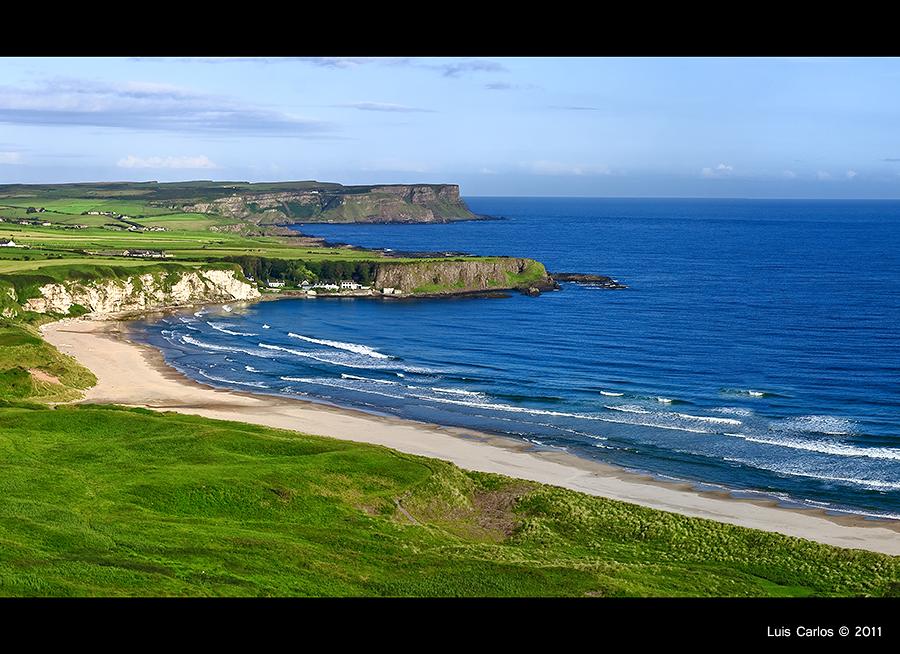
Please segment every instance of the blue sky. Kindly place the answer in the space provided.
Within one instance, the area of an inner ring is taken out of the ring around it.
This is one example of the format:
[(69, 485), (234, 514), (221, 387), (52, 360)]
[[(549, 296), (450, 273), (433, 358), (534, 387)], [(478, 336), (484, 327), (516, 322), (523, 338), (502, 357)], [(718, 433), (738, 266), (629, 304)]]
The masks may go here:
[(265, 59), (217, 58), (82, 58), (0, 59), (0, 183), (209, 179), (263, 181), (311, 179), (349, 183), (456, 182), (464, 195), (845, 198), (900, 198), (900, 59), (718, 58), (397, 58), (332, 57)]

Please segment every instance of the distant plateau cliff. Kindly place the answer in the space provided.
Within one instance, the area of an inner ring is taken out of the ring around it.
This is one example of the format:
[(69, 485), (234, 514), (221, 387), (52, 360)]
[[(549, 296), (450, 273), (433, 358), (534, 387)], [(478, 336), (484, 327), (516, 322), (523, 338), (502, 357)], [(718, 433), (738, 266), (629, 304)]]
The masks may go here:
[(168, 201), (166, 205), (179, 211), (217, 214), (249, 221), (258, 224), (285, 224), (303, 222), (376, 222), (435, 223), (477, 219), (460, 197), (458, 185), (442, 184), (438, 185), (404, 185), (360, 186), (322, 185), (318, 187), (276, 188), (254, 189), (252, 185), (235, 188), (233, 193), (212, 199), (177, 201)]

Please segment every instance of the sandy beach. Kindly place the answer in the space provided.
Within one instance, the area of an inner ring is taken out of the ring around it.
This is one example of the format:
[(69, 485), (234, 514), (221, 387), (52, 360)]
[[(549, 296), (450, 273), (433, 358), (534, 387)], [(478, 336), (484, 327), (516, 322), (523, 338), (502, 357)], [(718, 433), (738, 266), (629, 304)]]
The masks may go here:
[(248, 394), (211, 388), (190, 380), (165, 364), (158, 350), (129, 341), (126, 322), (67, 319), (41, 327), (46, 340), (94, 372), (99, 383), (84, 394), (86, 403), (111, 403), (239, 421), (324, 436), (385, 446), (407, 453), (451, 461), (462, 468), (507, 475), (672, 512), (804, 538), (836, 546), (900, 555), (900, 521), (873, 521), (854, 516), (832, 516), (820, 510), (790, 509), (777, 506), (774, 502), (734, 498), (723, 492), (698, 492), (688, 484), (668, 483), (562, 453), (537, 451), (527, 445), (514, 440), (471, 431), (383, 417), (291, 399)]

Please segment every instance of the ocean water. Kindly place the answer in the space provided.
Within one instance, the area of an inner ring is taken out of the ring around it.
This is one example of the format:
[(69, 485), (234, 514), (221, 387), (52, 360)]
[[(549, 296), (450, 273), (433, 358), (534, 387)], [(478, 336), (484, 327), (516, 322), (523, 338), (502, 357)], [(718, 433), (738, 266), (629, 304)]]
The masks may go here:
[(196, 380), (215, 386), (320, 401), (419, 420), (489, 431), (659, 476), (730, 489), (740, 496), (766, 495), (783, 501), (866, 515), (900, 517), (900, 202), (469, 198), (471, 209), (503, 220), (436, 225), (302, 225), (300, 231), (362, 246), (529, 256), (543, 261), (551, 271), (609, 274), (630, 287), (615, 292), (571, 284), (537, 298), (524, 297), (432, 300), (286, 299), (239, 307), (209, 307), (138, 325), (142, 339), (159, 347), (170, 364)]

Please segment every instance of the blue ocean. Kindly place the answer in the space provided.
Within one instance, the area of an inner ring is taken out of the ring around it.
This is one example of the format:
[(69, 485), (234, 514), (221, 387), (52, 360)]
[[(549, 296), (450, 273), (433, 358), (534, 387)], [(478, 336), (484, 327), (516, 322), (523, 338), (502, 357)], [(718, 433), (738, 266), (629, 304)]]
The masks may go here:
[(231, 307), (210, 306), (136, 325), (142, 339), (160, 348), (169, 364), (196, 380), (213, 386), (320, 401), (389, 415), (492, 432), (669, 479), (689, 480), (701, 488), (726, 488), (741, 497), (772, 497), (779, 501), (871, 516), (900, 516), (900, 202), (538, 198), (479, 198), (467, 199), (472, 210), (499, 220), (432, 225), (299, 225), (301, 232), (342, 242), (401, 251), (452, 251), (537, 258), (551, 271), (607, 274), (627, 285), (627, 290), (603, 290), (571, 283), (539, 297), (469, 298), (434, 300), (288, 299)]

